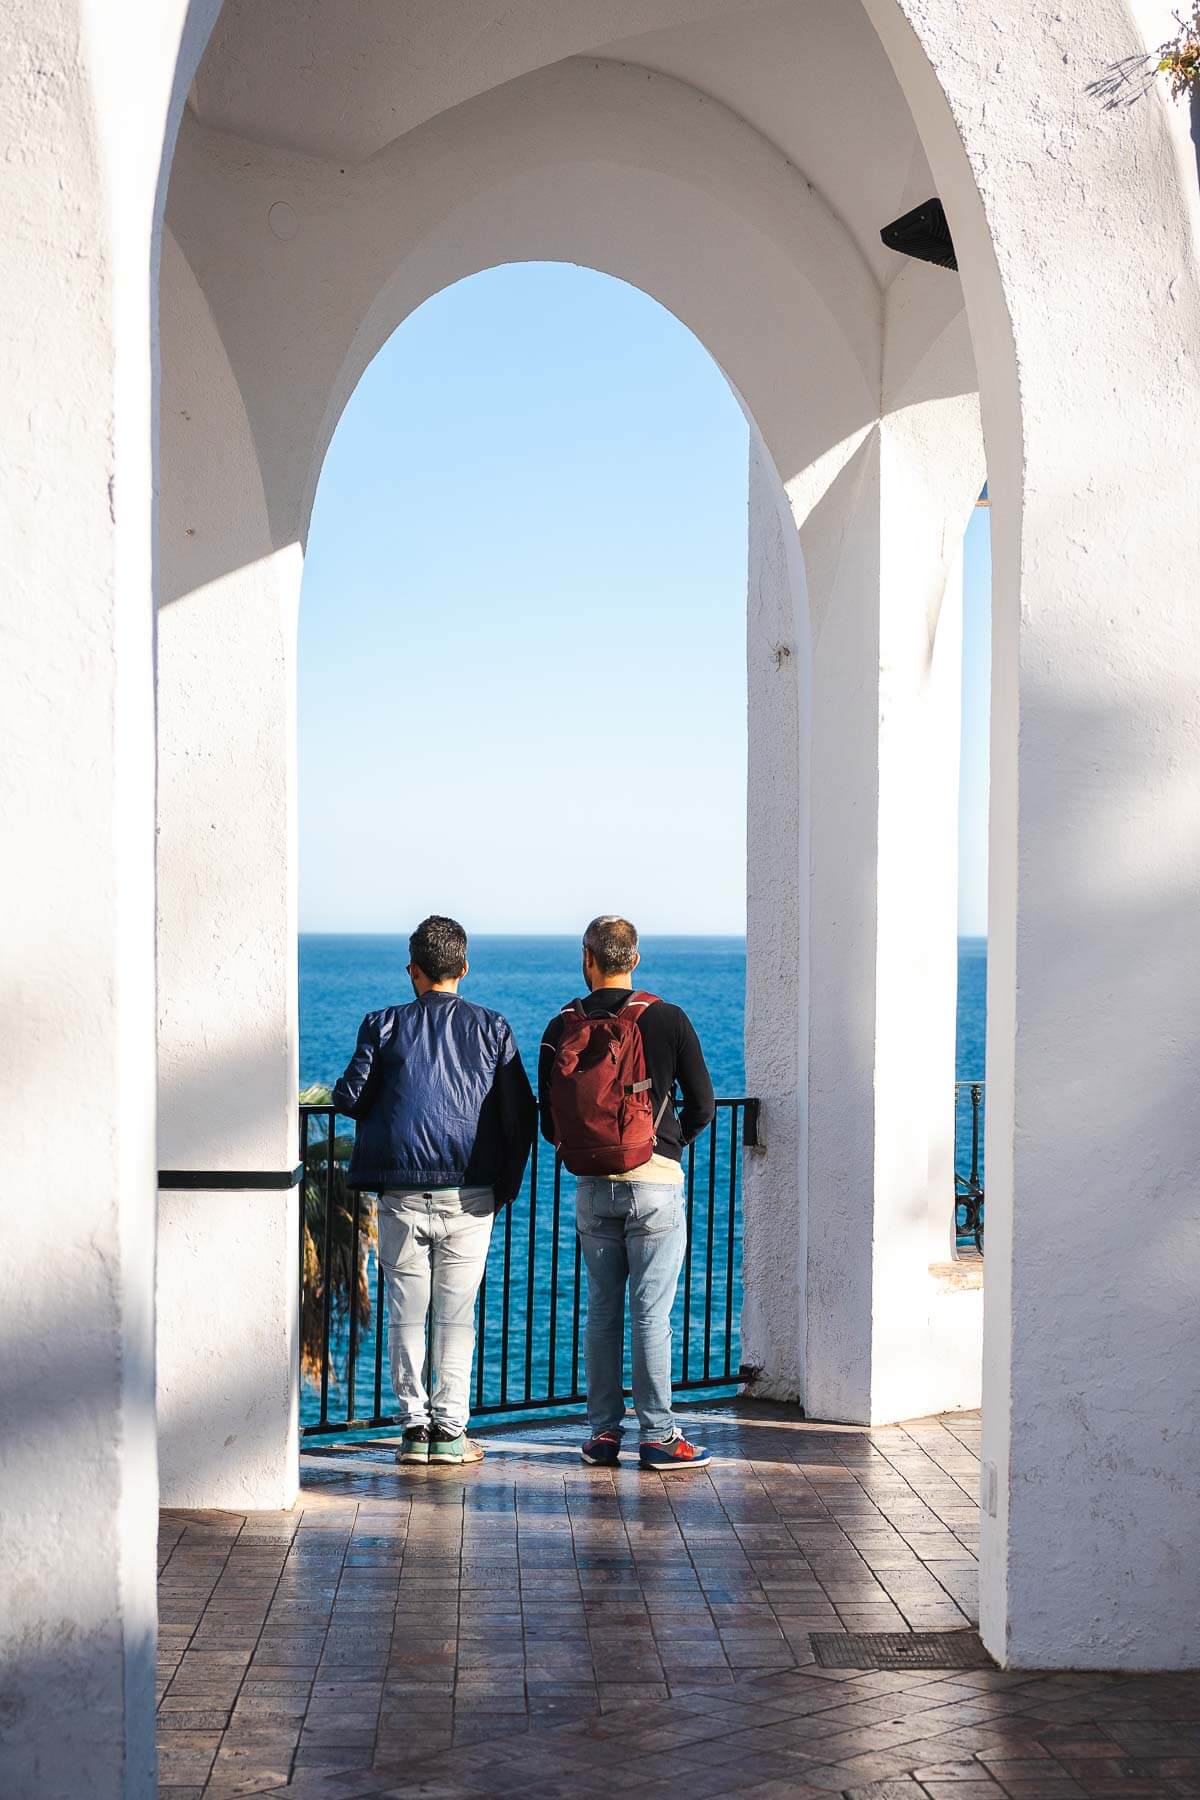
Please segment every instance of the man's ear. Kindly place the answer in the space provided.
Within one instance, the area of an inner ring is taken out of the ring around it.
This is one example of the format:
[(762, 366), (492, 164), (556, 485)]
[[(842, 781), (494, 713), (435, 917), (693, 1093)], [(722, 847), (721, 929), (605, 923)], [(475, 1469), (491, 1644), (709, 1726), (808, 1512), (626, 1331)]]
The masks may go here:
[(631, 974), (639, 966), (641, 959), (639, 951), (634, 951), (633, 960), (631, 966)]
[(464, 959), (460, 975), (458, 978), (460, 981), (466, 978), (469, 972), (470, 966), (469, 961)]

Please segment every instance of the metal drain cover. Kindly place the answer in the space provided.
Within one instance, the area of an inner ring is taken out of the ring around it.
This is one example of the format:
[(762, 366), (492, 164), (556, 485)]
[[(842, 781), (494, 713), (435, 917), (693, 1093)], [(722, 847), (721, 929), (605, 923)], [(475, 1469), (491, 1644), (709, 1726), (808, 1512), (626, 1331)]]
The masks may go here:
[(818, 1664), (825, 1667), (888, 1671), (910, 1669), (927, 1670), (978, 1669), (994, 1666), (977, 1633), (969, 1629), (949, 1632), (875, 1633), (811, 1633), (810, 1639)]

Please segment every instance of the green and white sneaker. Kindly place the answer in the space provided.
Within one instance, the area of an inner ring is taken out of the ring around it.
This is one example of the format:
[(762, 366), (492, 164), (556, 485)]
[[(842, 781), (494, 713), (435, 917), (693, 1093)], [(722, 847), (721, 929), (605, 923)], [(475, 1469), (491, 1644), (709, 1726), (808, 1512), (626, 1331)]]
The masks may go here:
[(396, 1462), (402, 1464), (427, 1464), (430, 1452), (430, 1427), (423, 1423), (404, 1430), (402, 1445), (396, 1455)]
[(484, 1456), (483, 1447), (466, 1437), (465, 1432), (451, 1435), (446, 1428), (435, 1421), (429, 1431), (428, 1459), (430, 1463), (457, 1465), (481, 1461)]

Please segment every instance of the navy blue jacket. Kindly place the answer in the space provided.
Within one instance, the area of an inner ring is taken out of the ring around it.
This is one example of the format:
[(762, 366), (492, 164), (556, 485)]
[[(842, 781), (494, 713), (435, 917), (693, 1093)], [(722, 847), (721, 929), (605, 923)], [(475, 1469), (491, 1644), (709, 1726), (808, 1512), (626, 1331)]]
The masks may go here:
[(348, 1178), (350, 1186), (361, 1189), (494, 1186), (498, 1207), (511, 1203), (520, 1190), (533, 1136), (537, 1108), (510, 1027), (502, 1016), (449, 992), (433, 990), (406, 1005), (385, 1008), (364, 1017), (353, 1058), (333, 1090), (333, 1106), (356, 1121), (356, 1139)]

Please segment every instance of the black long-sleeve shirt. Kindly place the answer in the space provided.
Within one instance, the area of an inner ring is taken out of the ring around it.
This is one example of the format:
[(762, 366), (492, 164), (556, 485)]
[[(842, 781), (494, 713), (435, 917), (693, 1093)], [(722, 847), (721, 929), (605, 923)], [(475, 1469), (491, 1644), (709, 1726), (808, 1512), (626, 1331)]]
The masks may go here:
[[(685, 1145), (693, 1141), (715, 1116), (715, 1102), (712, 1084), (695, 1029), (684, 1010), (661, 1000), (641, 1011), (636, 1024), (642, 1036), (647, 1078), (651, 1081), (651, 1098), (655, 1116), (666, 1094), (672, 1096), (658, 1126), (656, 1152), (680, 1162)], [(555, 1142), (549, 1107), (549, 1085), (564, 1019), (556, 1013), (544, 1032), (539, 1056), (538, 1095), (542, 1135), (549, 1141)], [(629, 989), (600, 988), (582, 999), (583, 1008), (589, 1016), (616, 1012), (629, 997)], [(682, 1103), (676, 1111), (675, 1089), (679, 1088)]]

